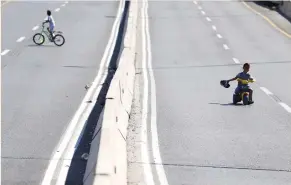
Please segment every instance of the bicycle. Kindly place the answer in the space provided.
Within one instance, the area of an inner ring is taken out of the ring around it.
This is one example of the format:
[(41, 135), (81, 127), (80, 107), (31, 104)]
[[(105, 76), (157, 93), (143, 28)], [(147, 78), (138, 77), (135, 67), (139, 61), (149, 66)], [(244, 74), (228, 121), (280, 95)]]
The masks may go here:
[[(63, 36), (61, 31), (56, 31), (52, 32), (56, 34), (55, 35), (53, 39), (49, 31), (45, 29), (44, 24), (42, 24), (42, 31), (40, 33), (36, 33), (33, 37), (33, 42), (38, 45), (42, 45), (45, 41), (45, 37), (44, 35), (48, 36), (46, 37), (51, 41), (49, 42), (54, 42), (54, 44), (58, 46), (62, 46), (65, 42), (65, 38)], [(60, 44), (56, 41), (60, 41), (61, 40)], [(38, 40), (36, 40), (37, 38), (38, 35)], [(40, 42), (37, 41), (41, 40), (40, 41)]]

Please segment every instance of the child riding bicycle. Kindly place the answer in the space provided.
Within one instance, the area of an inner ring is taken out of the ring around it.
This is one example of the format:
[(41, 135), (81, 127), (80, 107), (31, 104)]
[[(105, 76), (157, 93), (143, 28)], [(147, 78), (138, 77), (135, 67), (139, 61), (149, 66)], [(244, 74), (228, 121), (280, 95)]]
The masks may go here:
[(46, 16), (44, 23), (43, 21), (43, 26), (45, 23), (49, 23), (49, 27), (47, 28), (51, 36), (50, 41), (53, 41), (54, 39), (53, 30), (54, 32), (55, 22), (51, 14), (51, 11), (49, 10), (47, 10), (47, 18)]

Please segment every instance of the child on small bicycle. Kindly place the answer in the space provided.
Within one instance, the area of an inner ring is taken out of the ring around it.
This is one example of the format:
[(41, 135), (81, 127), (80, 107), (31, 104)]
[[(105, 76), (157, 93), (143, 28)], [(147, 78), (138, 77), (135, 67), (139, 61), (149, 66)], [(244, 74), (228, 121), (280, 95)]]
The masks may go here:
[(43, 24), (48, 23), (49, 23), (49, 27), (47, 28), (51, 36), (50, 41), (53, 41), (54, 40), (54, 36), (53, 33), (55, 25), (55, 22), (51, 14), (51, 11), (49, 10), (47, 10), (47, 17), (46, 17), (44, 22), (43, 23)]
[[(231, 81), (237, 80), (239, 78), (243, 80), (253, 80), (252, 76), (248, 73), (250, 68), (250, 64), (249, 63), (245, 63), (243, 66), (243, 72), (241, 72), (235, 77), (231, 79), (227, 80), (227, 84), (228, 83)], [(249, 104), (253, 104), (255, 102), (252, 99), (253, 91), (249, 86), (248, 84), (243, 84), (239, 81), (238, 80), (238, 85), (236, 89), (235, 90), (235, 94), (239, 94), (242, 90), (249, 92)]]

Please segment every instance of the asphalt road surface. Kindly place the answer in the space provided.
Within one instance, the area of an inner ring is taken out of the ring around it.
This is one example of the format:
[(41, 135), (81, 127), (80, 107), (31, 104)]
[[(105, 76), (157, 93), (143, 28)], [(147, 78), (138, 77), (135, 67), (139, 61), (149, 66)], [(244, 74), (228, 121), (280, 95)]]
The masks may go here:
[[(252, 12), (240, 2), (202, 1), (197, 3), (191, 2), (155, 2), (149, 1), (148, 15), (144, 15), (142, 7), (140, 17), (145, 18), (149, 29), (142, 24), (138, 27), (140, 32), (138, 58), (135, 96), (129, 136), (129, 185), (139, 184), (184, 185), (286, 185), (291, 183), (291, 88), (290, 84), (291, 74), (291, 40), (282, 34), (261, 17)], [(232, 78), (242, 70), (242, 65), (246, 62), (251, 63), (250, 73), (257, 79), (256, 83), (251, 85), (254, 90), (254, 104), (249, 106), (235, 106), (231, 104), (233, 91), (236, 86), (235, 81), (228, 90), (219, 85), (220, 80)], [(143, 103), (145, 97), (149, 106), (149, 112), (143, 112), (146, 107)], [(153, 66), (147, 66), (145, 71), (144, 61)], [(143, 131), (147, 131), (147, 140), (143, 135)], [(147, 115), (147, 123), (141, 120)], [(148, 157), (143, 150), (145, 147), (148, 152)]]
[[(112, 29), (113, 22), (116, 17), (119, 1), (71, 2), (54, 1), (56, 2), (9, 2), (2, 7), (2, 49), (1, 54), (2, 82), (2, 138), (1, 185), (21, 185), (25, 184), (32, 185), (40, 184), (43, 177), (51, 156), (63, 133), (86, 93), (85, 85), (91, 83), (95, 77)], [(32, 41), (33, 34), (39, 30), (31, 30), (45, 19), (47, 9), (51, 9), (56, 23), (56, 30), (63, 31), (66, 42), (62, 47), (58, 47), (51, 43), (47, 43), (43, 46), (35, 46)], [(25, 36), (24, 40), (20, 39)]]

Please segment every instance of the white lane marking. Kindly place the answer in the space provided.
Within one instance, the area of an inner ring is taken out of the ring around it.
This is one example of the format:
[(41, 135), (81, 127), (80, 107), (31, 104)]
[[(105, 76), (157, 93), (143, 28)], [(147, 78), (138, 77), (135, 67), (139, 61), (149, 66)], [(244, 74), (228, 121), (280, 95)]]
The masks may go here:
[(225, 50), (229, 50), (229, 47), (225, 44), (223, 44), (223, 46)]
[(56, 12), (60, 11), (60, 8), (56, 8), (58, 9), (55, 9), (55, 13)]
[(26, 38), (24, 37), (20, 37), (19, 40), (18, 38), (16, 42), (21, 42)]
[(203, 11), (200, 12), (204, 15), (207, 14)]
[(217, 34), (217, 37), (221, 39), (223, 37), (219, 34)]
[(264, 87), (260, 87), (260, 89), (268, 95), (273, 95), (273, 93), (266, 88)]
[(212, 25), (212, 29), (215, 31), (217, 31), (217, 30), (216, 26)]
[(282, 102), (279, 102), (279, 103), (287, 112), (291, 113), (291, 107), (290, 107), (286, 104)]
[[(117, 27), (119, 22), (121, 18), (122, 6), (124, 6), (124, 1), (120, 1), (118, 13), (113, 26), (110, 37), (103, 56), (101, 61), (98, 73), (91, 86), (91, 87), (86, 94), (74, 116), (68, 126), (65, 133), (62, 137), (61, 141), (58, 145), (50, 161), (41, 185), (50, 185), (53, 178), (57, 166), (62, 156), (67, 148), (66, 156), (73, 156), (74, 150), (67, 149), (68, 143), (76, 143), (79, 135), (75, 133), (81, 133), (82, 129), (76, 130), (76, 126), (83, 128), (85, 123), (97, 100), (97, 98), (102, 87), (98, 84), (104, 83), (101, 80), (102, 75), (104, 75), (105, 65), (109, 64), (110, 60), (109, 53), (112, 53), (114, 48), (114, 44), (116, 40), (117, 32)], [(66, 166), (65, 169), (61, 168), (58, 177), (58, 184), (62, 181), (64, 176), (67, 176), (68, 169)], [(88, 104), (87, 101), (92, 99), (92, 103)], [(70, 162), (65, 164), (70, 165), (71, 160), (67, 160)], [(78, 123), (82, 125), (77, 126)], [(97, 86), (97, 91), (96, 89)]]
[(237, 58), (233, 58), (233, 61), (237, 64), (241, 63), (240, 62)]
[(147, 57), (146, 36), (146, 25), (145, 27), (146, 12), (145, 6), (146, 0), (143, 0), (143, 7), (142, 11), (144, 19), (142, 19), (142, 46), (143, 44), (142, 51), (142, 59), (143, 79), (144, 85), (143, 96), (142, 119), (141, 146), (141, 155), (142, 159), (145, 178), (146, 184), (149, 185), (154, 185), (153, 175), (150, 163), (148, 145), (148, 134), (147, 125), (148, 105), (148, 78), (146, 62), (147, 61)]
[(206, 17), (206, 20), (210, 22), (212, 20), (208, 17)]
[(70, 2), (66, 1), (65, 0), (65, 4), (68, 4)]
[(203, 8), (200, 6), (198, 6), (198, 9), (201, 10)]
[(197, 1), (193, 1), (193, 3), (197, 5)]
[(40, 26), (36, 26), (32, 28), (33, 31), (37, 30), (39, 27)]
[(7, 54), (9, 51), (10, 53), (10, 50), (6, 49), (1, 52), (1, 56), (3, 56)]
[(155, 80), (152, 68), (152, 59), (151, 46), (151, 42), (149, 30), (148, 11), (148, 2), (146, 5), (147, 8), (146, 11), (145, 19), (146, 17), (146, 31), (147, 41), (148, 47), (147, 45), (148, 51), (148, 66), (150, 78), (151, 90), (151, 102), (150, 100), (151, 106), (151, 130), (152, 136), (151, 141), (152, 139), (152, 145), (153, 159), (156, 165), (155, 165), (159, 180), (161, 185), (168, 185), (168, 183), (166, 175), (164, 169), (159, 147), (159, 142), (156, 119), (157, 118), (156, 113), (157, 115), (156, 106), (156, 87)]
[(67, 6), (66, 5), (66, 4), (62, 4), (61, 7)]

